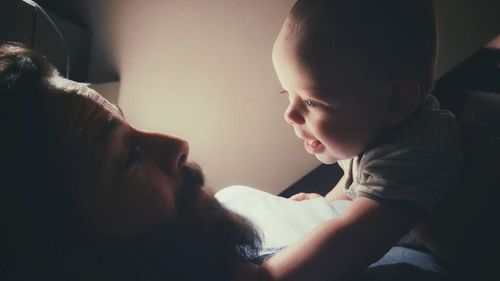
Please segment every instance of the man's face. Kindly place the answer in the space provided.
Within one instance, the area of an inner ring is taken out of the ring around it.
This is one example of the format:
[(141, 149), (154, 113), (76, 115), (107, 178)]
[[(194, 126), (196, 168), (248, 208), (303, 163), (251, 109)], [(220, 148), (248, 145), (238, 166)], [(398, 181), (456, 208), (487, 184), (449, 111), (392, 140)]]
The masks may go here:
[[(202, 190), (203, 178), (200, 171), (187, 163), (188, 151), (188, 143), (180, 138), (164, 134), (147, 132), (132, 127), (125, 119), (121, 110), (107, 101), (95, 92), (85, 87), (82, 94), (64, 94), (53, 96), (55, 117), (69, 156), (74, 187), (74, 196), (84, 216), (98, 228), (109, 234), (121, 236), (142, 232), (157, 225), (176, 221), (187, 206), (196, 206), (213, 205), (214, 200)], [(68, 81), (68, 87), (82, 87)]]
[(120, 249), (120, 254), (125, 254), (146, 274), (152, 274), (161, 280), (169, 279), (180, 280), (223, 280), (234, 264), (256, 258), (261, 240), (250, 222), (222, 207), (216, 199), (203, 190), (203, 176), (198, 166), (187, 163), (189, 145), (183, 140), (166, 134), (146, 132), (135, 128), (127, 123), (121, 110), (85, 86), (56, 77), (52, 82), (53, 86), (45, 100), (50, 117), (62, 141), (62, 151), (67, 153), (64, 158), (68, 162), (70, 174), (69, 193), (74, 201), (76, 209), (92, 231), (97, 229)]
[(329, 50), (329, 54), (315, 54), (314, 62), (304, 60), (299, 49), (299, 40), (290, 35), (289, 25), (285, 23), (275, 43), (273, 50), (273, 61), (276, 72), (283, 88), (283, 93), (288, 94), (289, 104), (284, 114), (285, 120), (292, 125), (297, 136), (304, 141), (305, 150), (314, 155), (323, 163), (330, 164), (340, 160), (351, 158), (361, 153), (380, 132), (384, 126), (385, 105), (382, 93), (384, 89), (377, 83), (364, 79), (356, 59), (351, 55), (344, 55), (336, 54), (334, 50)]

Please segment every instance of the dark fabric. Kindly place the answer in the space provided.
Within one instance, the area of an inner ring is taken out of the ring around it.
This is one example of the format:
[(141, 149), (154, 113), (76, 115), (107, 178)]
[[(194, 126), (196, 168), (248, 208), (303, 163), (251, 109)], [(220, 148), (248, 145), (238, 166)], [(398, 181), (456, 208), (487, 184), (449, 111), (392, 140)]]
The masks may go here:
[(410, 264), (401, 262), (392, 264), (381, 265), (369, 268), (362, 274), (360, 278), (356, 279), (356, 281), (452, 281), (453, 278), (445, 274), (429, 270), (423, 269), (417, 266)]
[(463, 115), (462, 119), (466, 121), (487, 124), (490, 128), (492, 132), (496, 137), (500, 137), (500, 94), (496, 93), (485, 92), (479, 91), (469, 91), (464, 94), (465, 98), (463, 109)]
[(433, 253), (447, 261), (449, 268), (455, 273), (457, 278), (465, 280), (500, 280), (500, 274), (496, 269), (500, 248), (499, 244), (500, 233), (498, 229), (500, 225), (500, 186), (498, 178), (500, 171), (499, 159), (500, 143), (485, 126), (472, 123), (462, 123), (465, 157), (465, 168), (456, 190), (448, 200), (443, 204), (425, 221), (415, 228), (414, 235), (426, 245)]

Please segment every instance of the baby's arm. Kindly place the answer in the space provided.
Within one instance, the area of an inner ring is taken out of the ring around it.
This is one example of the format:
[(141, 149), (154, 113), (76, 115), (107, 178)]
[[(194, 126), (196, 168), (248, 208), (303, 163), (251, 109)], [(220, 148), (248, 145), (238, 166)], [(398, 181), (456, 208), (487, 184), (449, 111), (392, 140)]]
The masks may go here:
[[(347, 180), (347, 178), (346, 174), (344, 174), (336, 185), (330, 192), (326, 194), (325, 198), (328, 200), (332, 202), (336, 200), (351, 200), (349, 196), (345, 193), (345, 184)], [(313, 199), (317, 197), (321, 197), (321, 195), (317, 193), (306, 193), (302, 192), (294, 195), (289, 198), (296, 201), (300, 201)]]
[(333, 219), (321, 225), (298, 243), (277, 254), (265, 262), (261, 268), (270, 281), (304, 281), (311, 280), (320, 281), (343, 280), (359, 273), (381, 257), (404, 235), (415, 225), (415, 220), (394, 208), (386, 206), (376, 201), (366, 197), (356, 198), (347, 212), (337, 219)]

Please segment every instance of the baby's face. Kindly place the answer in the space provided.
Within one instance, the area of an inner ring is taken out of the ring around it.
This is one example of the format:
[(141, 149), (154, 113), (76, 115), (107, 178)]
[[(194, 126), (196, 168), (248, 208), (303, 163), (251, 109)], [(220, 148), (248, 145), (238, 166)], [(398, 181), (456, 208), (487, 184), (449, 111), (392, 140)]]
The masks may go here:
[(275, 70), (283, 88), (283, 92), (288, 95), (289, 104), (284, 114), (285, 120), (292, 125), (297, 136), (304, 141), (305, 150), (314, 155), (323, 163), (330, 164), (339, 160), (348, 159), (358, 155), (378, 136), (385, 126), (387, 106), (384, 100), (385, 86), (381, 83), (364, 78), (358, 64), (348, 56), (342, 55), (337, 58), (329, 58), (329, 64), (323, 63), (308, 64), (299, 56), (295, 39), (285, 38), (288, 32), (286, 23), (276, 40), (273, 50), (273, 61)]

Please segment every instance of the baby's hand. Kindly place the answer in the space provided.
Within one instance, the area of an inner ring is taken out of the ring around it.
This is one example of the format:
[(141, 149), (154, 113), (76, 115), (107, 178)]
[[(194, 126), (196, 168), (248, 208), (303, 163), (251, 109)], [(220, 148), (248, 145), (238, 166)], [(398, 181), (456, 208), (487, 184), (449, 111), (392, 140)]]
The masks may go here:
[(299, 193), (290, 197), (289, 199), (297, 201), (300, 201), (313, 199), (318, 197), (322, 197), (320, 194), (316, 193)]

